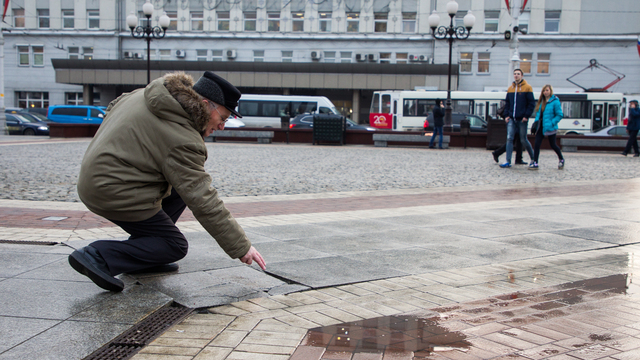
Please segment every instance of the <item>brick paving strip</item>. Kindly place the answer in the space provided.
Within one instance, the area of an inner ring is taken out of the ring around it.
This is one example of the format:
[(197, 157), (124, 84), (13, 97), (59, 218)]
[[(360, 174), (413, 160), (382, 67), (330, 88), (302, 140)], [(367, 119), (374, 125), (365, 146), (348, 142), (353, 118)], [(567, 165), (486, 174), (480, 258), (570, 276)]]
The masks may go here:
[[(331, 359), (358, 360), (453, 359), (640, 359), (640, 299), (632, 278), (638, 267), (632, 261), (633, 252), (640, 250), (637, 246), (559, 255), (542, 259), (533, 259), (368, 282), (248, 300), (209, 309), (193, 315), (170, 329), (131, 359), (135, 360), (162, 359), (180, 360), (184, 359), (309, 360)], [(410, 322), (414, 317), (437, 325), (435, 332), (415, 332)], [(389, 316), (408, 316), (407, 326), (388, 328)], [(351, 329), (351, 338), (345, 339), (336, 334), (335, 329)]]

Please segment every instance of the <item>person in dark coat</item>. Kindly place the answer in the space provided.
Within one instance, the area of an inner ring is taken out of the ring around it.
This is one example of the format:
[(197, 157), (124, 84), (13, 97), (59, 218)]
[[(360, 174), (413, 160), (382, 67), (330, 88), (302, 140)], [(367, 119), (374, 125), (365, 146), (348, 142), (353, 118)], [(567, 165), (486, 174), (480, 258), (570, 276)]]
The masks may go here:
[(638, 106), (638, 101), (632, 100), (629, 104), (629, 116), (627, 126), (627, 133), (629, 134), (629, 138), (624, 151), (621, 154), (625, 156), (630, 152), (632, 145), (634, 150), (634, 157), (640, 156), (639, 145), (638, 147), (637, 136), (640, 129), (640, 109)]
[(440, 99), (436, 99), (436, 104), (433, 109), (433, 116), (434, 120), (433, 133), (430, 141), (429, 148), (435, 148), (434, 144), (437, 133), (439, 136), (439, 141), (438, 148), (443, 149), (442, 143), (443, 141), (443, 133), (444, 117), (445, 113), (444, 109), (444, 105)]

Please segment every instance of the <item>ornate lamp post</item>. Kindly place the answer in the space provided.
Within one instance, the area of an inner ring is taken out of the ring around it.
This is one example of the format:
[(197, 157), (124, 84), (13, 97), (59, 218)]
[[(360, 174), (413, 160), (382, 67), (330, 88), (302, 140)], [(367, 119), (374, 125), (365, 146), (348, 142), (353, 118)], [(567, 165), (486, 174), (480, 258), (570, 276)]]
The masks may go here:
[(451, 77), (452, 55), (452, 47), (454, 39), (463, 40), (469, 37), (471, 28), (472, 28), (475, 22), (475, 17), (469, 10), (464, 19), (464, 27), (461, 26), (455, 27), (453, 20), (458, 10), (458, 4), (455, 0), (451, 0), (446, 4), (446, 9), (450, 17), (450, 25), (447, 27), (443, 26), (439, 26), (441, 20), (435, 9), (429, 17), (428, 21), (432, 31), (434, 38), (441, 40), (446, 39), (449, 41), (448, 85), (447, 96), (445, 107), (445, 115), (444, 122), (445, 126), (450, 127), (452, 122), (451, 91)]
[(128, 27), (131, 29), (131, 33), (134, 38), (145, 38), (147, 42), (147, 83), (150, 83), (150, 42), (152, 38), (160, 39), (164, 37), (167, 29), (170, 24), (170, 18), (164, 13), (160, 17), (158, 22), (160, 26), (151, 27), (151, 18), (154, 8), (152, 3), (148, 0), (142, 5), (143, 12), (147, 20), (145, 26), (138, 26), (138, 17), (131, 13), (126, 19)]

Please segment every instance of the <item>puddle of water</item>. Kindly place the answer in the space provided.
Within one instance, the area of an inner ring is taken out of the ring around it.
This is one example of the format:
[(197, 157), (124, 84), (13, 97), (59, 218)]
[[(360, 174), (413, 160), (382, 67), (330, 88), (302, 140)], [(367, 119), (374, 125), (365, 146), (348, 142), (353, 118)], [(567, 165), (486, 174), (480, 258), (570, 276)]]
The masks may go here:
[(375, 353), (406, 351), (419, 352), (435, 352), (459, 350), (467, 351), (471, 344), (465, 340), (467, 335), (456, 331), (449, 331), (447, 327), (440, 326), (438, 317), (426, 318), (411, 316), (387, 316), (316, 328), (309, 330), (302, 345), (324, 347), (329, 351), (338, 351), (355, 353), (362, 352), (377, 352)]

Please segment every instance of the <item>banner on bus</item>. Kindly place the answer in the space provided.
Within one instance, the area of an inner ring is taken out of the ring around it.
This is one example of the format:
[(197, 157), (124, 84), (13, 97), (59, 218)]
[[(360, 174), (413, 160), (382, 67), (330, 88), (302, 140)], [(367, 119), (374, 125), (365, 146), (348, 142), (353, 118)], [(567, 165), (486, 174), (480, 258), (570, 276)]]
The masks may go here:
[(381, 129), (392, 129), (392, 114), (384, 113), (370, 113), (370, 126)]

